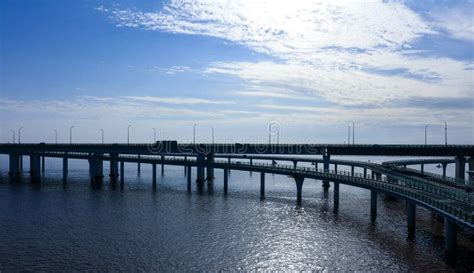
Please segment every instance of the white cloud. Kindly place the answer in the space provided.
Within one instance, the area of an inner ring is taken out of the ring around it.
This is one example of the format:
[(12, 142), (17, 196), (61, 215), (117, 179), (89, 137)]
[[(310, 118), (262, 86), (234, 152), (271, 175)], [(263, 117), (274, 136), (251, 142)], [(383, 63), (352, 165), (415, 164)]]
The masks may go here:
[(170, 104), (182, 104), (186, 105), (205, 104), (235, 104), (234, 102), (230, 101), (212, 100), (196, 98), (169, 97), (165, 97), (143, 96), (122, 96), (122, 98), (128, 99), (136, 101), (149, 102), (163, 103)]
[(457, 6), (453, 8), (447, 9), (448, 8), (441, 9), (439, 8), (434, 10), (431, 14), (435, 21), (434, 26), (448, 32), (453, 38), (463, 40), (470, 41), (470, 42), (474, 41), (474, 8), (471, 3), (469, 4)]

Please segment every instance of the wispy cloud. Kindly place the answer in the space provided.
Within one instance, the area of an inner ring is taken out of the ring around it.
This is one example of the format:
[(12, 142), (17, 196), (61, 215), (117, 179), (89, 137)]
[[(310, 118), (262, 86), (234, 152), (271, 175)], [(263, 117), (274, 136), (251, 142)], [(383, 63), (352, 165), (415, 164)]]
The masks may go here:
[(154, 103), (177, 104), (177, 105), (182, 104), (186, 105), (207, 104), (235, 104), (235, 102), (229, 101), (216, 100), (212, 100), (197, 98), (172, 97), (165, 97), (143, 96), (123, 96), (120, 98), (128, 99), (134, 101), (149, 102)]
[(474, 41), (474, 23), (473, 6), (471, 1), (463, 5), (459, 5), (452, 8), (438, 8), (431, 12), (431, 15), (434, 19), (434, 26), (449, 33), (453, 38), (463, 40), (470, 41), (470, 42)]

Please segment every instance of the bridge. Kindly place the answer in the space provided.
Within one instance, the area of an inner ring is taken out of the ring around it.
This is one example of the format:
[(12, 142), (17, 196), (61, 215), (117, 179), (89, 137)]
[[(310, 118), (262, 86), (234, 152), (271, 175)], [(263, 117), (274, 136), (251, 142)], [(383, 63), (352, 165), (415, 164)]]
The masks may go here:
[[(457, 228), (461, 226), (474, 230), (474, 195), (472, 191), (474, 180), (472, 174), (474, 170), (474, 146), (470, 145), (346, 145), (282, 144), (278, 145), (260, 144), (179, 144), (174, 141), (164, 141), (150, 144), (0, 144), (0, 154), (7, 154), (9, 158), (9, 174), (12, 180), (19, 179), (23, 168), (22, 159), (25, 155), (30, 157), (30, 177), (35, 182), (40, 182), (41, 178), (40, 172), (45, 170), (45, 157), (63, 158), (63, 182), (67, 183), (68, 159), (81, 159), (89, 161), (89, 172), (92, 185), (102, 182), (103, 176), (103, 161), (110, 161), (110, 173), (111, 181), (118, 181), (123, 188), (125, 181), (124, 175), (126, 162), (136, 162), (140, 173), (140, 164), (152, 164), (152, 188), (157, 189), (157, 165), (161, 165), (162, 174), (166, 165), (183, 166), (187, 177), (187, 190), (191, 192), (192, 182), (192, 168), (196, 168), (195, 180), (200, 187), (207, 179), (211, 184), (214, 179), (214, 169), (223, 169), (223, 193), (228, 194), (228, 173), (232, 170), (255, 172), (260, 173), (260, 197), (265, 198), (265, 175), (269, 173), (289, 176), (294, 178), (296, 189), (296, 203), (302, 205), (302, 192), (304, 181), (322, 181), (322, 186), (328, 188), (332, 182), (335, 210), (339, 208), (339, 185), (343, 184), (367, 189), (371, 192), (370, 213), (374, 221), (377, 211), (377, 197), (379, 193), (405, 200), (407, 205), (407, 229), (409, 238), (414, 237), (416, 222), (416, 206), (423, 207), (437, 214), (444, 220), (445, 230), (446, 253), (455, 253)], [(437, 158), (389, 161), (379, 164), (368, 162), (349, 160), (331, 159), (331, 155), (418, 156), (428, 156)], [(435, 164), (443, 166), (443, 175), (425, 172), (423, 168), (427, 164)], [(446, 172), (446, 164), (455, 164), (455, 177), (447, 177)], [(410, 165), (421, 165), (421, 170), (406, 168)], [(337, 170), (340, 165), (350, 168), (350, 171)], [(311, 166), (298, 166), (299, 162), (311, 163)], [(464, 177), (466, 172), (470, 175), (467, 181)], [(290, 165), (279, 164), (290, 161)], [(317, 167), (322, 163), (322, 168)]]

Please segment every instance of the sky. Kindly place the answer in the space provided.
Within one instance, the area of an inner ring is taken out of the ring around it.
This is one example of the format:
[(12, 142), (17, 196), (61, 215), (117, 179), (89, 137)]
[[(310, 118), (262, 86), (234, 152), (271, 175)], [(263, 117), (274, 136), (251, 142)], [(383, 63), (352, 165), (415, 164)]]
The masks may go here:
[(211, 142), (212, 127), (215, 133), (215, 142), (248, 142), (269, 143), (269, 132), (272, 143), (348, 143), (349, 126), (355, 125), (355, 144), (385, 143), (424, 144), (426, 129), (427, 144), (444, 144), (446, 121), (449, 144), (474, 144), (474, 1), (278, 1), (172, 0), (166, 1), (134, 0), (74, 0), (66, 1), (44, 0), (0, 0), (0, 142), (13, 142), (13, 131), (17, 142), (21, 126), (21, 142), (54, 142), (56, 129), (59, 142), (69, 142), (71, 125), (74, 142), (100, 142), (103, 128), (105, 142), (122, 143), (127, 141), (127, 129), (130, 124), (130, 142), (152, 142), (156, 128), (158, 139), (175, 139), (181, 142), (192, 142), (195, 123), (197, 142)]

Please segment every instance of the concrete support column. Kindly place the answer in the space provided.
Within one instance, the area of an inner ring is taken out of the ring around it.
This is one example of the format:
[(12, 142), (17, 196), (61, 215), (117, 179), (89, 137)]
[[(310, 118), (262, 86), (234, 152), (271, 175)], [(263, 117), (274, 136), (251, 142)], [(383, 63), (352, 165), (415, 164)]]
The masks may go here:
[(304, 177), (299, 176), (295, 176), (294, 178), (295, 180), (297, 191), (297, 205), (301, 205), (302, 201), (302, 188), (304, 180)]
[(406, 204), (407, 212), (407, 222), (408, 234), (408, 238), (413, 238), (415, 234), (416, 220), (416, 207), (415, 203), (409, 201), (408, 200)]
[(265, 172), (261, 172), (260, 179), (260, 197), (263, 199), (265, 196)]
[(377, 213), (377, 192), (375, 190), (371, 190), (370, 193), (371, 193), (370, 208), (370, 214), (372, 219), (374, 219), (376, 217)]
[(138, 175), (142, 174), (141, 173), (141, 166), (140, 157), (141, 157), (139, 153), (138, 156), (137, 171)]
[[(161, 164), (161, 174), (163, 177), (164, 173), (164, 163)], [(165, 156), (163, 154), (161, 157), (162, 162), (165, 160)]]
[(22, 172), (23, 170), (23, 156), (21, 153), (19, 156), (19, 171)]
[(364, 178), (367, 178), (367, 170), (368, 169), (364, 168), (364, 173), (363, 171), (364, 175)]
[(424, 164), (421, 164), (420, 169), (421, 173), (424, 174)]
[(184, 167), (188, 170), (186, 171), (187, 173), (187, 191), (190, 192), (191, 192), (191, 182), (192, 176), (191, 165), (186, 166)]
[(446, 175), (447, 163), (443, 163), (442, 166), (443, 175), (443, 179), (447, 178), (446, 177)]
[(351, 166), (351, 175), (354, 176), (355, 170), (355, 166)]
[(207, 181), (213, 181), (214, 179), (214, 154), (208, 154), (206, 159), (208, 164), (206, 172), (207, 173), (206, 178)]
[(41, 158), (42, 160), (41, 165), (41, 169), (44, 174), (45, 170), (45, 156), (42, 156)]
[(338, 208), (339, 204), (339, 184), (338, 182), (334, 182), (334, 208)]
[[(184, 169), (184, 173), (186, 176), (187, 172), (187, 167), (185, 164)], [(187, 161), (187, 156), (184, 156), (184, 160)]]
[[(329, 172), (330, 156), (329, 154), (325, 153), (323, 156), (323, 166), (324, 172)], [(328, 188), (330, 187), (329, 181), (327, 180), (323, 180), (323, 187)]]
[(382, 176), (382, 174), (377, 172), (373, 172), (373, 178), (377, 180), (381, 180)]
[(318, 162), (314, 162), (315, 170), (316, 172), (318, 169)]
[(253, 166), (253, 160), (254, 159), (250, 158), (250, 165)]
[(227, 194), (228, 190), (228, 169), (224, 169), (224, 194)]
[(152, 185), (153, 189), (156, 189), (157, 180), (157, 176), (156, 172), (157, 172), (156, 168), (156, 164), (154, 162), (152, 165)]
[(63, 182), (66, 182), (67, 178), (68, 168), (68, 160), (67, 153), (66, 153), (63, 158)]
[(468, 161), (469, 177), (468, 181), (472, 184), (473, 182), (474, 184), (474, 157), (472, 156), (471, 156)]
[(120, 161), (120, 182), (122, 189), (124, 185), (124, 161)]
[(296, 169), (297, 167), (297, 161), (293, 161), (293, 169)]
[(455, 159), (455, 178), (458, 179), (464, 180), (465, 174), (465, 167), (466, 159), (462, 156), (457, 156)]
[(457, 243), (457, 226), (455, 222), (451, 220), (446, 218), (444, 223), (445, 241), (445, 251), (447, 255), (453, 255), (456, 253)]
[(103, 160), (99, 158), (94, 158), (94, 157), (89, 159), (89, 166), (91, 181), (91, 183), (97, 183), (102, 182), (103, 176)]
[(20, 174), (20, 158), (19, 154), (9, 154), (9, 175), (13, 178), (19, 178)]
[(35, 155), (30, 155), (30, 175), (33, 181), (34, 182), (38, 182), (40, 179), (41, 159), (39, 155), (33, 154)]
[(197, 183), (201, 183), (204, 182), (204, 162), (205, 158), (204, 154), (198, 154), (197, 157), (197, 176), (196, 181)]
[(113, 179), (114, 179), (118, 178), (119, 174), (118, 156), (118, 154), (113, 153), (111, 154), (110, 155), (110, 171), (109, 176)]
[(334, 164), (334, 167), (336, 174), (338, 170), (338, 164)]

